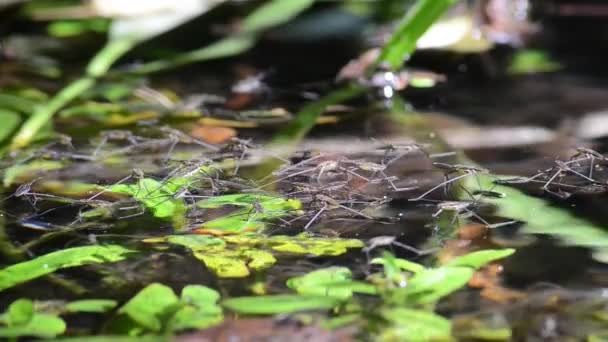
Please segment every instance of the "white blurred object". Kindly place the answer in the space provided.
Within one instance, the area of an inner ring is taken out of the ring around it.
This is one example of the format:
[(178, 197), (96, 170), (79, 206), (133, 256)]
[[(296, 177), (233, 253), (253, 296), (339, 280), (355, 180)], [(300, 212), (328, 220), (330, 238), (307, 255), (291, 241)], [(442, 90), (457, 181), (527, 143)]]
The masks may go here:
[(202, 14), (224, 0), (107, 0), (91, 0), (90, 5), (94, 13), (99, 16), (116, 18), (110, 30), (110, 37), (113, 39), (124, 37), (133, 37), (138, 40), (144, 40), (158, 35)]

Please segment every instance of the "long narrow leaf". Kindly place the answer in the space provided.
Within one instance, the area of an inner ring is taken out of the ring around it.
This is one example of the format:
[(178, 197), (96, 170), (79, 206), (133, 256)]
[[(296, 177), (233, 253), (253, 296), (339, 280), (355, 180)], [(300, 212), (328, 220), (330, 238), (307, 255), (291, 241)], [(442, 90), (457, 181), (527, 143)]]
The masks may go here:
[(408, 11), (396, 30), (382, 50), (377, 64), (387, 64), (391, 69), (395, 70), (401, 67), (402, 63), (406, 59), (415, 51), (417, 41), (426, 31), (450, 6), (454, 4), (458, 0), (418, 0), (414, 6)]
[(51, 273), (60, 269), (96, 263), (115, 262), (125, 259), (127, 254), (133, 251), (118, 245), (107, 245), (105, 246), (87, 246), (70, 248), (50, 253), (31, 260), (13, 265), (0, 270), (0, 291), (28, 281)]

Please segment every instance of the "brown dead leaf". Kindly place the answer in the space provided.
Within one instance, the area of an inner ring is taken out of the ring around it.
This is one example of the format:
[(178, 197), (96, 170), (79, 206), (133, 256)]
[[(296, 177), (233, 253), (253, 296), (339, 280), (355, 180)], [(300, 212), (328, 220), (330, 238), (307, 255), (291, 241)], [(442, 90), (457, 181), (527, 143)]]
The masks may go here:
[(215, 144), (220, 144), (226, 142), (232, 138), (237, 136), (237, 132), (235, 129), (228, 127), (201, 125), (192, 129), (190, 133), (193, 137), (200, 139), (208, 143)]

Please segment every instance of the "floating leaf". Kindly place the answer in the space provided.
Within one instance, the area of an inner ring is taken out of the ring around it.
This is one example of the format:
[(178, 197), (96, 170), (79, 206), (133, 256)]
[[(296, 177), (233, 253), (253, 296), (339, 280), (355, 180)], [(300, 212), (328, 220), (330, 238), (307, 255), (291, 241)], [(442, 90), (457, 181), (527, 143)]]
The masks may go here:
[(3, 183), (4, 187), (9, 187), (15, 184), (19, 184), (32, 179), (38, 174), (49, 171), (63, 168), (65, 166), (62, 162), (47, 160), (36, 160), (25, 164), (20, 164), (14, 165), (6, 169), (4, 173)]
[(115, 184), (108, 187), (107, 189), (112, 192), (123, 193), (131, 196), (142, 203), (156, 217), (162, 219), (172, 219), (176, 214), (183, 213), (185, 205), (183, 200), (175, 198), (176, 188), (183, 186), (181, 182), (170, 181), (165, 183), (149, 178), (142, 178), (135, 184)]
[(382, 329), (378, 341), (404, 341), (421, 342), (439, 340), (448, 340), (451, 335), (451, 325), (450, 321), (436, 314), (426, 311), (403, 308), (391, 308), (381, 310), (382, 317), (391, 323), (390, 327)]
[(6, 316), (6, 325), (10, 326), (26, 325), (32, 318), (34, 314), (34, 305), (32, 301), (28, 299), (19, 299), (10, 304)]
[(485, 250), (474, 252), (461, 256), (455, 258), (449, 261), (445, 266), (459, 266), (470, 267), (476, 270), (493, 261), (507, 257), (515, 253), (515, 249), (503, 249), (499, 250)]
[(216, 196), (197, 202), (197, 207), (210, 209), (219, 208), (227, 205), (241, 207), (227, 215), (208, 221), (203, 224), (203, 228), (234, 232), (251, 231), (257, 231), (262, 230), (265, 226), (263, 221), (268, 221), (290, 215), (301, 208), (301, 202), (297, 200), (259, 194), (234, 194), (230, 195)]
[(552, 72), (560, 70), (563, 67), (559, 63), (551, 59), (551, 58), (547, 53), (540, 50), (524, 49), (516, 52), (508, 68), (508, 72), (513, 75), (522, 74)]
[(205, 286), (197, 285), (188, 285), (182, 290), (181, 297), (181, 301), (184, 306), (179, 309), (171, 318), (168, 322), (168, 331), (178, 331), (188, 329), (203, 329), (219, 323), (223, 320), (222, 309), (217, 303), (221, 297), (218, 292)]
[(129, 253), (133, 251), (118, 245), (110, 245), (100, 246), (87, 246), (70, 248), (43, 255), (31, 260), (12, 265), (0, 270), (0, 291), (53, 272), (60, 269), (95, 263), (115, 262), (125, 259)]
[(306, 235), (290, 236), (274, 236), (268, 237), (258, 234), (246, 235), (225, 236), (220, 238), (200, 235), (174, 235), (161, 238), (147, 239), (143, 242), (152, 243), (166, 242), (181, 245), (193, 251), (195, 257), (204, 262), (207, 267), (220, 277), (245, 277), (251, 274), (251, 270), (263, 270), (276, 263), (276, 257), (267, 250), (272, 250), (284, 253), (307, 254), (326, 256), (338, 255), (346, 252), (348, 248), (360, 248), (364, 246), (362, 242), (358, 240), (319, 238), (311, 237)]
[(70, 302), (65, 305), (65, 310), (72, 313), (81, 312), (98, 313), (102, 313), (111, 310), (116, 307), (118, 303), (114, 300), (98, 299), (89, 299), (85, 300), (81, 300)]
[(154, 283), (147, 286), (120, 308), (119, 312), (127, 314), (135, 322), (148, 330), (155, 332), (161, 331), (165, 319), (179, 304), (179, 300), (171, 288), (158, 283)]
[(502, 194), (501, 198), (495, 198), (487, 196), (479, 196), (479, 201), (496, 206), (496, 215), (502, 217), (520, 221), (525, 223), (521, 229), (522, 233), (552, 235), (559, 239), (565, 245), (591, 248), (594, 252), (594, 257), (599, 261), (608, 263), (608, 231), (602, 227), (595, 225), (588, 221), (575, 216), (566, 209), (555, 207), (545, 200), (527, 195), (521, 191), (511, 187), (495, 184), (494, 180), (507, 177), (478, 174), (474, 177), (466, 177), (462, 183), (470, 193), (491, 189)]
[(351, 271), (344, 267), (331, 267), (314, 271), (300, 277), (290, 278), (287, 282), (287, 286), (295, 290), (302, 295), (310, 295), (327, 296), (342, 300), (349, 299), (355, 293), (377, 294), (374, 286), (363, 282), (353, 281)]
[(48, 314), (43, 314), (35, 313), (26, 324), (12, 326), (0, 327), (0, 337), (5, 338), (13, 338), (31, 336), (31, 337), (52, 338), (65, 332), (66, 328), (66, 324), (61, 318)]
[(232, 298), (222, 301), (221, 305), (232, 311), (243, 314), (261, 315), (270, 314), (280, 314), (314, 310), (328, 310), (339, 304), (338, 300), (334, 298), (325, 296), (279, 295), (273, 295), (269, 296), (262, 296), (240, 297)]

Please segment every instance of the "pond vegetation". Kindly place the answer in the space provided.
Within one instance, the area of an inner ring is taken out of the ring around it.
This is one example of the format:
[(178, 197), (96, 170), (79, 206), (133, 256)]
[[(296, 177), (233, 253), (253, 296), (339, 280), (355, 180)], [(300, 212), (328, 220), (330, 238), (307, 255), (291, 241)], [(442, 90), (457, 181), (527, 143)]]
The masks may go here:
[(492, 341), (603, 341), (608, 339), (608, 234), (604, 200), (608, 185), (606, 148), (605, 84), (576, 59), (562, 51), (563, 46), (543, 40), (563, 31), (549, 19), (589, 15), (585, 6), (571, 8), (557, 1), (549, 8), (532, 1), (383, 0), (374, 2), (294, 0), (232, 1), (162, 1), (131, 6), (102, 0), (57, 2), (40, 0), (0, 3), (0, 28), (9, 33), (1, 42), (0, 96), (2, 187), (0, 229), (0, 338), (12, 341), (50, 339), (65, 341)]

